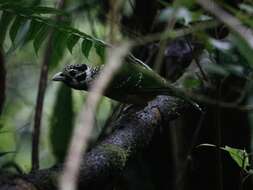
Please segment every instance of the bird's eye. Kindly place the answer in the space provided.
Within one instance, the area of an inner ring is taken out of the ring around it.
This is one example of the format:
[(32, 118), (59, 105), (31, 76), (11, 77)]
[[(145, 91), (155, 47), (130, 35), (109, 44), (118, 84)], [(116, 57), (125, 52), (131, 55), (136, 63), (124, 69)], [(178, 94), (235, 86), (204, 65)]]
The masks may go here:
[(69, 73), (71, 76), (75, 76), (76, 74), (76, 70), (72, 69), (69, 71)]
[(83, 81), (86, 80), (86, 73), (83, 73), (79, 75), (75, 78), (79, 81)]

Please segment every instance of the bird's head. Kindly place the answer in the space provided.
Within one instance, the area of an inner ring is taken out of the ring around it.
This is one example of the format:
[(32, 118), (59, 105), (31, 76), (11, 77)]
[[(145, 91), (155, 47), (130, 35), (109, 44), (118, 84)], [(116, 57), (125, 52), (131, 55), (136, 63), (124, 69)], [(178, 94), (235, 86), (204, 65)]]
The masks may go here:
[(60, 81), (64, 83), (70, 87), (75, 89), (82, 90), (87, 90), (90, 85), (93, 75), (92, 68), (91, 68), (85, 64), (71, 64), (73, 65), (68, 65), (62, 70), (64, 71), (55, 74), (52, 79), (54, 81)]

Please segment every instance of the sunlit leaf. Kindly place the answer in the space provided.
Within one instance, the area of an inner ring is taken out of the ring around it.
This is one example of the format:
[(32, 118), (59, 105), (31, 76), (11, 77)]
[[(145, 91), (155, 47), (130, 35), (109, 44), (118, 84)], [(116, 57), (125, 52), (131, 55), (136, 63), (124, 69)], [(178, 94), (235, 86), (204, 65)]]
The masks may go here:
[(228, 146), (224, 146), (226, 147), (220, 149), (227, 151), (230, 155), (233, 160), (237, 163), (239, 167), (247, 171), (247, 168), (250, 166), (249, 161), (249, 157), (248, 153), (244, 150), (230, 147)]
[(250, 165), (249, 161), (249, 157), (248, 153), (244, 150), (230, 147), (229, 146), (221, 147), (217, 147), (216, 145), (210, 144), (201, 144), (196, 147), (196, 148), (205, 147), (211, 147), (218, 148), (227, 152), (228, 152), (232, 159), (236, 162), (238, 166), (247, 172), (248, 172), (248, 168)]

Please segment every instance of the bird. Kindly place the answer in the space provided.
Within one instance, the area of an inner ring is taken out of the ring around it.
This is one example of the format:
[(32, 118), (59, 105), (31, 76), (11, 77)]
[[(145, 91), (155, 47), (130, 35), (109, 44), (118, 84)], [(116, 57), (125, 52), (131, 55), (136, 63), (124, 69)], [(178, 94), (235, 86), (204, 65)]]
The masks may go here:
[[(159, 95), (165, 95), (174, 96), (182, 99), (189, 103), (199, 110), (201, 110), (200, 106), (194, 101), (189, 97), (187, 96), (185, 92), (172, 83), (167, 80), (154, 71), (148, 66), (144, 63), (139, 60), (134, 60), (130, 58), (125, 62), (122, 65), (118, 72), (114, 76), (112, 80), (104, 92), (103, 95), (119, 102), (127, 104), (145, 105)], [(71, 64), (64, 67), (62, 71), (55, 74), (52, 79), (54, 81), (58, 81), (62, 82), (71, 88), (79, 90), (89, 91), (90, 88), (99, 74), (103, 69), (104, 65), (100, 66), (92, 66), (82, 63), (80, 64)]]

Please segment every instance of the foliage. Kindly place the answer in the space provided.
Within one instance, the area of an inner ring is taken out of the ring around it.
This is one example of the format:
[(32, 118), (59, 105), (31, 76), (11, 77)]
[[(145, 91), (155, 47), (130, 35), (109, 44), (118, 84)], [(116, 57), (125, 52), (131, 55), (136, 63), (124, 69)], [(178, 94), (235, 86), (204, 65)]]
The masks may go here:
[[(14, 161), (28, 172), (30, 167), (30, 138), (33, 131), (29, 128), (33, 123), (33, 118), (37, 88), (37, 83), (39, 72), (39, 64), (43, 58), (40, 52), (44, 45), (51, 41), (52, 57), (49, 61), (50, 71), (50, 77), (54, 71), (62, 68), (65, 64), (86, 61), (91, 62), (88, 64), (104, 63), (106, 56), (106, 49), (112, 46), (105, 41), (106, 32), (111, 30), (105, 20), (107, 19), (109, 7), (106, 1), (95, 0), (85, 1), (70, 1), (65, 11), (53, 8), (53, 2), (37, 0), (32, 1), (18, 0), (20, 1), (0, 0), (0, 44), (6, 60), (7, 80), (7, 98), (3, 113), (0, 119), (0, 129), (9, 131), (15, 129), (15, 134), (8, 134), (3, 138), (0, 130), (0, 141), (2, 145), (7, 147), (6, 139), (17, 144), (15, 148), (0, 149), (0, 159)], [(135, 47), (128, 58), (142, 64), (142, 60), (153, 62), (149, 65), (155, 64), (154, 56), (157, 52), (151, 48), (158, 45), (161, 50), (163, 39), (168, 43), (172, 41), (172, 36), (179, 36), (184, 39), (188, 39), (201, 43), (201, 53), (193, 56), (195, 62), (203, 65), (203, 70), (216, 80), (203, 80), (203, 73), (193, 73), (190, 68), (182, 81), (177, 81), (181, 88), (187, 92), (196, 91), (204, 86), (208, 96), (204, 104), (213, 99), (213, 94), (209, 96), (207, 88), (216, 89), (215, 82), (235, 76), (246, 81), (245, 87), (239, 83), (239, 92), (244, 92), (240, 98), (242, 104), (225, 104), (228, 108), (248, 109), (245, 103), (252, 103), (252, 75), (253, 61), (252, 56), (253, 50), (249, 43), (251, 39), (245, 38), (246, 32), (252, 33), (253, 23), (252, 19), (253, 7), (252, 1), (244, 1), (237, 5), (226, 0), (216, 1), (220, 7), (239, 22), (246, 30), (241, 34), (237, 32), (227, 22), (221, 23), (212, 13), (207, 11), (193, 0), (179, 0), (175, 1), (159, 0), (155, 9), (156, 14), (153, 22), (147, 8), (145, 15), (149, 19), (150, 31), (136, 31), (144, 18), (139, 17), (140, 12), (134, 12), (138, 1), (125, 1), (121, 12), (119, 22), (120, 34), (116, 37), (122, 40), (131, 39)], [(58, 162), (63, 162), (73, 128), (77, 126), (76, 117), (80, 111), (85, 93), (73, 91), (63, 86), (56, 88), (49, 80), (42, 120), (43, 122), (41, 146), (41, 159), (44, 163), (42, 167), (48, 167)], [(233, 161), (240, 167), (242, 171), (250, 174), (250, 154), (244, 150), (235, 148), (229, 144), (219, 149), (228, 153)], [(112, 103), (107, 99), (102, 101), (96, 116), (97, 131), (92, 135), (91, 144), (95, 143), (100, 131), (107, 132), (103, 127), (111, 110)], [(213, 111), (218, 114), (225, 112), (225, 107)], [(174, 61), (175, 55), (168, 61), (162, 55), (163, 63)], [(173, 27), (166, 28), (167, 23), (172, 20)], [(230, 87), (237, 91), (237, 87), (234, 82)], [(137, 19), (137, 26), (133, 25), (133, 19)], [(211, 144), (204, 144), (203, 146), (217, 147)], [(214, 99), (216, 107), (219, 102)], [(146, 173), (156, 173), (151, 170)], [(53, 155), (56, 161), (51, 160)], [(136, 59), (136, 54), (141, 60)], [(25, 152), (22, 145), (26, 146)]]
[(248, 171), (248, 167), (250, 166), (249, 161), (249, 156), (247, 152), (245, 150), (233, 148), (228, 146), (223, 147), (225, 148), (222, 147), (221, 149), (227, 151), (230, 155), (233, 160), (237, 163), (239, 167), (246, 171)]
[(50, 127), (50, 139), (52, 146), (52, 151), (55, 157), (58, 162), (63, 162), (65, 157), (66, 151), (68, 150), (68, 146), (72, 132), (74, 117), (73, 105), (72, 100), (72, 96), (71, 89), (63, 85), (61, 85), (57, 92), (56, 101), (51, 118)]
[[(246, 151), (246, 150), (235, 148), (233, 148), (229, 146), (224, 146), (226, 147), (219, 147), (220, 150), (223, 150), (229, 153), (230, 156), (236, 163), (241, 169), (247, 172), (249, 172), (250, 162), (249, 163), (250, 158), (249, 154)], [(197, 148), (202, 147), (210, 147), (219, 148), (215, 145), (211, 144), (201, 144), (197, 146)]]
[[(105, 47), (107, 46), (106, 43), (99, 39), (93, 37), (76, 29), (69, 26), (68, 20), (69, 16), (65, 12), (49, 7), (42, 7), (38, 6), (34, 7), (28, 7), (18, 3), (0, 3), (0, 10), (3, 11), (1, 18), (0, 25), (1, 29), (0, 38), (1, 42), (3, 43), (9, 25), (11, 24), (9, 34), (10, 38), (13, 44), (17, 41), (18, 34), (25, 28), (27, 32), (22, 37), (23, 45), (32, 40), (36, 54), (48, 35), (50, 30), (57, 30), (57, 32), (54, 36), (54, 43), (56, 47), (54, 47), (55, 50), (67, 47), (71, 53), (74, 46), (77, 44), (78, 40), (82, 40), (82, 49), (85, 57), (89, 58), (88, 57), (93, 44), (97, 51), (99, 56), (104, 56), (102, 52)], [(60, 22), (55, 20), (51, 18), (45, 17), (46, 14), (60, 15), (64, 18)], [(14, 20), (13, 23), (10, 21)]]

